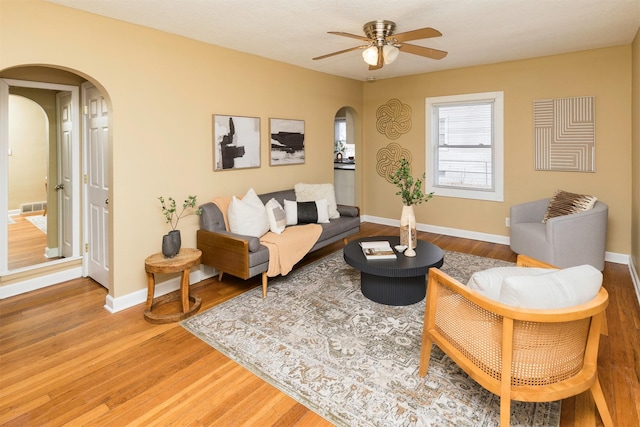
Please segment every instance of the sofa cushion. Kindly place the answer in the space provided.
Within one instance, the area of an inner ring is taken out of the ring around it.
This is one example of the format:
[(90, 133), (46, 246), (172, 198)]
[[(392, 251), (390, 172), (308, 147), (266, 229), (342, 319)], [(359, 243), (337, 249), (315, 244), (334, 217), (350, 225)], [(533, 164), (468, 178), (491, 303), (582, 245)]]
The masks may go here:
[(269, 223), (265, 207), (261, 200), (258, 197), (253, 188), (250, 188), (242, 199), (233, 196), (228, 209), (228, 219), (230, 231), (238, 234), (259, 237), (265, 234), (269, 229)]
[(329, 223), (328, 205), (326, 199), (321, 199), (316, 201), (302, 202), (298, 202), (287, 200), (284, 201), (284, 207), (287, 225), (292, 225), (308, 223)]
[(337, 209), (337, 206), (333, 184), (311, 184), (299, 183), (294, 186), (296, 197), (296, 201), (303, 202), (316, 201), (324, 198), (328, 204), (329, 219), (339, 218), (340, 214)]
[(588, 265), (582, 265), (533, 276), (509, 276), (504, 279), (501, 289), (499, 301), (505, 304), (516, 307), (539, 309), (548, 309), (569, 307), (585, 303), (594, 298), (598, 293), (602, 284), (603, 277), (601, 272), (592, 266)]
[(266, 210), (269, 223), (269, 228), (273, 233), (279, 234), (283, 232), (286, 227), (286, 217), (285, 212), (283, 208), (279, 202), (275, 198), (271, 198), (265, 205)]
[(497, 267), (475, 272), (471, 277), (467, 283), (467, 287), (474, 290), (486, 297), (494, 300), (498, 300), (501, 292), (502, 284), (505, 278), (511, 276), (532, 276), (547, 273), (553, 269), (541, 268), (537, 268), (519, 267), (516, 266), (512, 267)]
[(541, 223), (545, 223), (552, 218), (577, 213), (592, 209), (598, 199), (594, 196), (592, 196), (572, 193), (560, 190), (557, 190), (550, 202), (544, 217)]
[(274, 198), (282, 206), (284, 206), (284, 200), (296, 200), (295, 192), (293, 188), (290, 189), (274, 191), (268, 193), (258, 194), (258, 196), (265, 205), (270, 199)]

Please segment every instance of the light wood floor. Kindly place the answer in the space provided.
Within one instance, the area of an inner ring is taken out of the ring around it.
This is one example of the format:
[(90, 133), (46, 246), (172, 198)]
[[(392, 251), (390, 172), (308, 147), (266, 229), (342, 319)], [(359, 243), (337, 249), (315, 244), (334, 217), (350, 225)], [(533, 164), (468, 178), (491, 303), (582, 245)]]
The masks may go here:
[(25, 214), (12, 216), (14, 223), (8, 225), (8, 266), (9, 270), (13, 270), (24, 267), (43, 263), (53, 260), (45, 257), (45, 249), (47, 245), (47, 235), (26, 219), (27, 216), (34, 215), (42, 215), (42, 212), (37, 212), (30, 214)]
[[(79, 279), (0, 301), (0, 425), (13, 426), (73, 425), (118, 426), (128, 425), (223, 426), (255, 425), (262, 426), (329, 426), (328, 422), (227, 358), (176, 324), (152, 325), (143, 320), (143, 304), (112, 315), (104, 309), (106, 290), (89, 279)], [(640, 412), (640, 313), (627, 265), (607, 263), (604, 272), (610, 303), (607, 313), (609, 335), (601, 340), (599, 365), (600, 379), (616, 426), (637, 426)], [(419, 233), (420, 238), (434, 243), (445, 249), (511, 261), (515, 261), (515, 254), (506, 246), (424, 233)], [(259, 280), (242, 281), (225, 275), (222, 283), (209, 279), (193, 286), (192, 292), (201, 296), (203, 301), (201, 311), (259, 285)], [(602, 425), (599, 416), (591, 420), (576, 420), (576, 407), (590, 402), (588, 398), (579, 397), (563, 400), (561, 426)], [(397, 234), (396, 228), (363, 223), (361, 236)], [(307, 257), (299, 265), (303, 265), (342, 248), (342, 244), (334, 244)]]

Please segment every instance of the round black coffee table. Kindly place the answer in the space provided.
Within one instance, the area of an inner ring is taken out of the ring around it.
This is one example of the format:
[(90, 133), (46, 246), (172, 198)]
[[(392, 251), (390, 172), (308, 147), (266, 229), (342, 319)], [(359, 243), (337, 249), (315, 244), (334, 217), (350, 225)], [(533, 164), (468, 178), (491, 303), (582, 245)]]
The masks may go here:
[(353, 240), (344, 247), (344, 259), (347, 264), (361, 271), (361, 290), (364, 296), (378, 303), (396, 306), (410, 305), (421, 301), (426, 295), (426, 276), (430, 267), (441, 267), (443, 263), (444, 252), (434, 244), (420, 240), (415, 250), (416, 256), (411, 258), (405, 256), (400, 252), (396, 251), (397, 259), (366, 260), (359, 242), (366, 241), (389, 241), (392, 247), (399, 244), (399, 237), (385, 236), (378, 236)]

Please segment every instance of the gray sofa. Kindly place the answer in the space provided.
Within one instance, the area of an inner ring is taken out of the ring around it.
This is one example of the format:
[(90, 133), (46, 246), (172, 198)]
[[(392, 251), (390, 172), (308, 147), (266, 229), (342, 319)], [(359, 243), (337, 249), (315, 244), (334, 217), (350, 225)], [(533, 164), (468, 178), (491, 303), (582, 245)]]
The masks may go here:
[(510, 210), (510, 247), (515, 253), (527, 255), (560, 268), (565, 268), (584, 264), (588, 264), (602, 271), (604, 267), (608, 212), (608, 206), (598, 200), (592, 209), (582, 212), (551, 218), (545, 223), (541, 223), (551, 199), (547, 198), (512, 206)]
[[(261, 244), (258, 238), (250, 236), (241, 235), (226, 231), (224, 217), (216, 204), (210, 202), (201, 205), (200, 228), (197, 232), (197, 246), (202, 252), (202, 264), (209, 266), (217, 270), (221, 280), (223, 272), (246, 280), (262, 273), (263, 298), (267, 295), (267, 275), (269, 256), (268, 248)], [(329, 223), (323, 223), (320, 237), (310, 251), (314, 251), (337, 241), (344, 240), (349, 236), (359, 231), (360, 225), (359, 209), (353, 206), (337, 205), (341, 218), (331, 219)], [(285, 199), (295, 201), (296, 197), (294, 189), (290, 189), (258, 195), (264, 204), (274, 197), (283, 206)]]

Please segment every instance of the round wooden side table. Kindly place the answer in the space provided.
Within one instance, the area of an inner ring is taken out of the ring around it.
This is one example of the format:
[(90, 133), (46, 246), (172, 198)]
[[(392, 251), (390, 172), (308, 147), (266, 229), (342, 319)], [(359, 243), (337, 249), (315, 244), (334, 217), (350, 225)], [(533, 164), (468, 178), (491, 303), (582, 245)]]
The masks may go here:
[[(187, 248), (182, 248), (178, 254), (173, 258), (165, 258), (162, 253), (157, 253), (150, 256), (145, 259), (145, 269), (147, 277), (148, 293), (144, 315), (145, 319), (151, 323), (167, 323), (179, 321), (187, 318), (195, 314), (201, 306), (201, 298), (198, 296), (191, 296), (189, 293), (189, 287), (190, 283), (189, 278), (190, 269), (200, 263), (202, 254), (199, 249)], [(159, 273), (164, 274), (177, 273), (182, 272), (180, 289), (180, 293), (176, 295), (172, 293), (164, 295), (154, 300), (155, 284), (155, 274)], [(153, 313), (153, 309), (162, 304), (180, 299), (182, 303), (182, 312), (178, 313), (160, 314)], [(194, 304), (190, 306), (190, 300)]]

